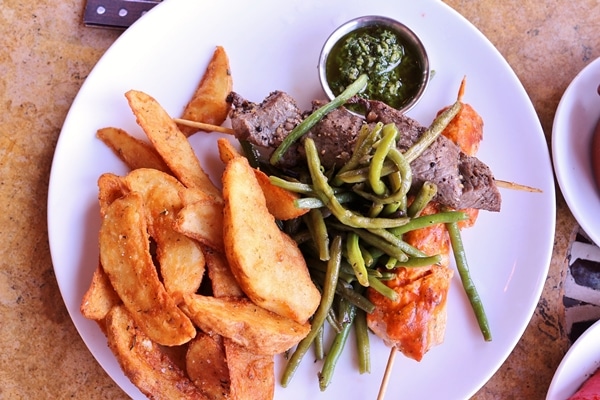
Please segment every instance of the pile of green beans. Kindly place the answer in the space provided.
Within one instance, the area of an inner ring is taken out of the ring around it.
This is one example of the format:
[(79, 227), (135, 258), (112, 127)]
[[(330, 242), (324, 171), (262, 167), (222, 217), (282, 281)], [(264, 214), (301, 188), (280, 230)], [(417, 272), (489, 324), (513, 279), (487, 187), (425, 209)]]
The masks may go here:
[[(441, 261), (440, 255), (428, 256), (402, 239), (403, 235), (410, 231), (438, 224), (446, 224), (451, 232), (453, 249), (464, 259), (457, 223), (468, 218), (464, 212), (449, 210), (430, 215), (421, 215), (422, 211), (435, 196), (437, 189), (435, 184), (427, 182), (417, 191), (409, 205), (408, 196), (412, 182), (410, 162), (419, 156), (440, 134), (460, 110), (461, 103), (457, 102), (439, 115), (416, 143), (404, 153), (396, 145), (401, 133), (394, 124), (364, 125), (360, 131), (351, 157), (345, 165), (329, 171), (322, 166), (314, 141), (310, 138), (304, 138), (306, 165), (294, 171), (294, 175), (273, 168), (273, 161), (281, 157), (292, 141), (277, 149), (266, 167), (273, 172), (270, 177), (272, 183), (300, 195), (296, 206), (311, 209), (303, 217), (290, 221), (281, 221), (281, 227), (296, 241), (303, 252), (313, 280), (322, 292), (321, 302), (311, 321), (311, 330), (290, 355), (281, 380), (282, 386), (286, 387), (309, 349), (313, 346), (315, 358), (324, 362), (319, 377), (320, 390), (325, 390), (332, 379), (336, 363), (348, 340), (350, 331), (354, 328), (360, 373), (370, 373), (369, 337), (366, 317), (375, 307), (364, 294), (368, 287), (393, 300), (399, 295), (384, 283), (395, 276), (394, 270), (399, 267), (416, 267), (433, 265)], [(491, 338), (479, 296), (472, 303), (478, 318), (486, 339)], [(476, 293), (464, 261), (459, 275), (469, 288), (468, 293)], [(326, 331), (334, 335), (329, 348), (325, 347)], [(314, 124), (319, 119), (310, 117), (310, 123)], [(300, 140), (301, 133), (292, 140)], [(359, 82), (354, 89), (364, 83)]]

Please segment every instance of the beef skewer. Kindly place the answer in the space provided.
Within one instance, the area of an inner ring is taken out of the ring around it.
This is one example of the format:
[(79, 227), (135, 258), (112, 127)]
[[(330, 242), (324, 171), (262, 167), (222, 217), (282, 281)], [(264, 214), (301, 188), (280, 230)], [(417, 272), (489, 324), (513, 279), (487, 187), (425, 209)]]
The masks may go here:
[[(501, 207), (501, 197), (491, 170), (488, 166), (478, 159), (465, 153), (447, 137), (440, 136), (425, 152), (410, 165), (413, 171), (413, 189), (417, 191), (426, 180), (439, 186), (436, 201), (452, 208), (476, 208), (491, 211), (499, 211)], [(414, 120), (381, 102), (366, 100), (365, 105), (368, 111), (366, 119), (355, 114), (342, 107), (333, 111), (323, 118), (305, 137), (312, 137), (318, 147), (323, 166), (329, 168), (342, 165), (349, 159), (361, 126), (365, 123), (372, 125), (378, 122), (387, 123), (394, 122), (402, 134), (397, 146), (402, 150), (406, 150), (422, 135), (426, 128)], [(277, 147), (287, 135), (310, 111), (301, 112), (293, 98), (284, 92), (274, 91), (260, 103), (250, 102), (234, 92), (228, 97), (233, 106), (230, 114), (231, 124), (237, 138), (248, 141), (269, 151)], [(279, 166), (288, 167), (299, 164), (304, 158), (302, 140), (289, 149)], [(321, 101), (314, 101), (313, 108), (321, 105)]]

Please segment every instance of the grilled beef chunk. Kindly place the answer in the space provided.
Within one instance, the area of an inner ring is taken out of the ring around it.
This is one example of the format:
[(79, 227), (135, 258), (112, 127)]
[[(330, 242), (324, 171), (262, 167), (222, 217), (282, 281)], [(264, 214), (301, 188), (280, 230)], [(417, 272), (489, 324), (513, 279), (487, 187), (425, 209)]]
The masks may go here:
[[(458, 146), (444, 136), (440, 136), (421, 156), (411, 163), (413, 175), (413, 189), (418, 189), (426, 180), (435, 183), (439, 189), (435, 201), (453, 208), (474, 208), (500, 212), (501, 197), (489, 167), (475, 157), (469, 156), (462, 152)], [(372, 125), (377, 122), (388, 123), (395, 123), (401, 133), (398, 143), (398, 148), (404, 151), (417, 141), (426, 128), (414, 120), (381, 102), (367, 100), (364, 104), (368, 111), (366, 120), (342, 108), (337, 109), (328, 114), (307, 133), (306, 137), (312, 137), (319, 151), (322, 164), (326, 167), (341, 166), (349, 159), (361, 126), (366, 123)], [(301, 112), (292, 98), (287, 94), (278, 91), (272, 93), (260, 104), (248, 102), (236, 93), (229, 95), (233, 106), (230, 115), (232, 126), (238, 138), (249, 141), (259, 146), (272, 149), (276, 148), (287, 135), (309, 112)], [(305, 157), (301, 142), (290, 148), (281, 162), (281, 166), (294, 166)], [(323, 104), (316, 100), (313, 104), (313, 110)]]
[[(248, 141), (258, 146), (268, 149), (273, 149), (278, 147), (291, 130), (302, 121), (304, 117), (293, 98), (284, 92), (274, 91), (267, 96), (260, 104), (249, 102), (233, 91), (228, 97), (228, 101), (233, 105), (230, 115), (232, 127), (238, 139)], [(292, 146), (284, 156), (282, 163), (289, 166), (295, 165), (300, 157), (297, 153), (297, 146)]]

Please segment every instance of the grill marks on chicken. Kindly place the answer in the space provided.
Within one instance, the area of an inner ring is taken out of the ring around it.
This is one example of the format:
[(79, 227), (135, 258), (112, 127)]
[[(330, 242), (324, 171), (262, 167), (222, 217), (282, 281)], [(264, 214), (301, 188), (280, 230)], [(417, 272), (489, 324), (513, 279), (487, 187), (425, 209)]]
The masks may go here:
[[(411, 164), (413, 175), (413, 189), (418, 189), (426, 180), (437, 184), (438, 192), (435, 201), (453, 208), (474, 208), (492, 211), (499, 211), (501, 206), (501, 196), (496, 186), (491, 169), (478, 158), (465, 154), (454, 142), (441, 135), (424, 153)], [(378, 122), (387, 123), (395, 123), (401, 133), (398, 143), (399, 150), (406, 150), (419, 139), (426, 128), (414, 120), (381, 102), (367, 100), (364, 104), (368, 110), (366, 119), (351, 113), (344, 108), (337, 109), (325, 116), (305, 137), (312, 137), (319, 151), (322, 164), (327, 168), (343, 165), (350, 157), (361, 126), (366, 123), (372, 125)], [(230, 115), (231, 123), (237, 137), (267, 149), (275, 149), (287, 135), (311, 111), (301, 112), (293, 98), (280, 90), (272, 93), (259, 104), (247, 101), (236, 93), (232, 93), (229, 98), (233, 106)], [(296, 165), (305, 157), (301, 141), (289, 149), (281, 163), (285, 167)], [(323, 104), (316, 100), (313, 104), (313, 110)]]

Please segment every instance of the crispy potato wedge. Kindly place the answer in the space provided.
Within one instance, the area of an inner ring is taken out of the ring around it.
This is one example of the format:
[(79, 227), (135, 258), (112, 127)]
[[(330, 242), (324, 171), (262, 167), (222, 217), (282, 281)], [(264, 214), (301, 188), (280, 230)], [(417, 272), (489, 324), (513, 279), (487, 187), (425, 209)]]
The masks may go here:
[(121, 177), (111, 173), (103, 173), (98, 180), (98, 186), (99, 190), (98, 197), (100, 209), (100, 213), (102, 217), (104, 216), (107, 208), (113, 201), (123, 196), (128, 190)]
[(301, 216), (309, 212), (310, 210), (306, 208), (298, 208), (294, 202), (300, 197), (295, 193), (274, 185), (270, 181), (269, 176), (260, 170), (254, 169), (254, 172), (258, 182), (264, 194), (268, 210), (276, 219), (283, 220), (293, 219)]
[[(227, 361), (228, 375), (230, 382), (230, 389), (229, 398), (243, 400), (269, 400), (273, 398), (275, 381), (274, 374), (274, 356), (257, 354), (247, 347), (241, 346), (226, 338), (222, 338)], [(240, 298), (245, 296), (234, 277), (224, 255), (211, 249), (205, 249), (205, 255), (207, 262), (207, 270), (211, 281), (214, 297)], [(216, 337), (222, 336), (212, 335)]]
[(169, 115), (154, 98), (143, 92), (130, 90), (125, 95), (138, 123), (142, 128), (157, 151), (174, 174), (185, 186), (199, 188), (216, 197), (221, 197), (220, 191), (215, 186), (203, 169), (190, 144), (186, 138)]
[(178, 232), (173, 229), (177, 212), (180, 207), (180, 200), (176, 189), (166, 186), (158, 186), (148, 192), (144, 202), (149, 210), (152, 219), (150, 233), (156, 244), (156, 253), (164, 286), (176, 303), (181, 302), (183, 294), (195, 293), (200, 287), (205, 270), (205, 260), (203, 251), (198, 242)]
[(209, 198), (185, 205), (178, 213), (175, 221), (174, 228), (179, 232), (205, 245), (218, 251), (224, 251), (223, 234), (223, 205)]
[(203, 332), (199, 332), (198, 334), (189, 344), (186, 356), (186, 372), (195, 385), (211, 400), (220, 400), (230, 398), (237, 398), (229, 396), (230, 388), (230, 383), (228, 363), (226, 359), (222, 336), (214, 335), (209, 335)]
[(217, 146), (220, 160), (225, 164), (231, 160), (236, 157), (241, 157), (243, 156), (233, 145), (230, 141), (225, 138), (218, 138), (217, 141)]
[(244, 293), (237, 282), (231, 270), (224, 254), (205, 247), (205, 255), (207, 271), (211, 282), (213, 294), (216, 297), (245, 297)]
[(99, 240), (101, 264), (113, 287), (140, 328), (154, 341), (162, 345), (173, 346), (185, 343), (195, 336), (196, 330), (190, 320), (177, 306), (160, 281), (150, 253), (146, 212), (141, 194), (132, 192), (114, 201), (107, 209), (100, 228)]
[(282, 353), (296, 344), (307, 335), (310, 329), (310, 323), (302, 324), (259, 307), (247, 299), (243, 298), (220, 298), (197, 295), (185, 295), (184, 303), (180, 306), (200, 329), (210, 334), (215, 333), (227, 338), (240, 345), (247, 347), (254, 353), (266, 355), (272, 355)]
[(111, 350), (115, 355), (124, 373), (140, 391), (151, 399), (164, 400), (182, 399), (191, 400), (209, 400), (192, 382), (186, 375), (184, 371), (163, 352), (160, 347), (145, 334), (124, 306), (115, 306), (107, 316), (107, 334), (108, 344)]
[[(199, 243), (194, 239), (175, 230), (175, 223), (177, 215), (183, 206), (180, 193), (188, 190), (175, 178), (163, 172), (154, 169), (140, 168), (129, 173), (123, 179), (125, 186), (132, 192), (140, 193), (143, 198), (144, 204), (147, 210), (148, 223), (150, 235), (156, 243), (156, 253), (164, 286), (168, 293), (179, 303), (183, 293), (195, 293), (200, 286), (205, 270), (205, 258)], [(201, 194), (197, 191), (192, 192), (196, 194)], [(189, 197), (194, 195), (189, 193)]]
[(94, 272), (90, 286), (84, 295), (80, 308), (80, 311), (84, 317), (92, 320), (99, 321), (103, 320), (111, 309), (116, 305), (120, 304), (121, 301), (118, 295), (114, 290), (107, 275), (106, 275), (100, 263)]
[[(205, 123), (218, 126), (224, 122), (228, 115), (231, 105), (226, 100), (233, 88), (233, 81), (230, 69), (229, 60), (226, 52), (223, 47), (217, 46), (198, 86), (195, 92), (183, 111), (182, 119)], [(189, 136), (199, 130), (192, 127), (180, 125), (180, 129), (185, 136)]]
[(225, 202), (224, 213), (224, 239), (226, 256), (236, 279), (248, 297), (259, 306), (303, 324), (307, 321), (317, 308), (320, 301), (320, 293), (311, 280), (304, 257), (295, 242), (280, 230), (266, 205), (265, 197), (252, 169), (244, 157), (236, 157), (227, 163), (223, 176), (223, 193)]
[(252, 352), (247, 348), (239, 345), (228, 339), (223, 339), (229, 372), (230, 382), (230, 398), (240, 400), (271, 400), (274, 396), (275, 381), (274, 368), (274, 356), (256, 354)]
[(162, 158), (150, 144), (132, 136), (122, 129), (113, 127), (100, 128), (97, 132), (97, 137), (101, 139), (130, 169), (145, 168), (151, 168), (170, 173), (170, 170)]
[[(276, 219), (283, 220), (293, 219), (301, 216), (307, 213), (309, 209), (297, 208), (294, 201), (300, 197), (298, 195), (282, 188), (274, 185), (270, 181), (269, 176), (260, 170), (253, 168), (253, 170), (260, 186), (263, 191), (269, 211)], [(225, 164), (236, 157), (243, 157), (239, 151), (234, 147), (230, 141), (224, 138), (219, 138), (217, 142), (220, 159)]]

